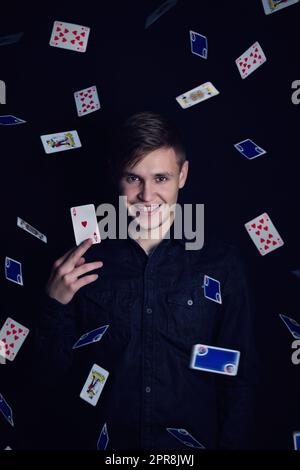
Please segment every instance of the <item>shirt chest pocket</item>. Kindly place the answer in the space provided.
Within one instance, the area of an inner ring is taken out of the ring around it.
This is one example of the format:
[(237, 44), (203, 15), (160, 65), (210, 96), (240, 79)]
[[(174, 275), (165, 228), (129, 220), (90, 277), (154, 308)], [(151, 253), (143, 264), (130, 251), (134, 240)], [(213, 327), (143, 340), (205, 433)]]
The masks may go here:
[(211, 305), (207, 299), (202, 298), (202, 291), (199, 289), (195, 289), (190, 291), (182, 291), (167, 294), (167, 309), (168, 307), (167, 317), (168, 321), (167, 326), (168, 335), (173, 337), (182, 342), (191, 342), (192, 339), (194, 343), (203, 342), (209, 339), (212, 335), (219, 314), (217, 306)]

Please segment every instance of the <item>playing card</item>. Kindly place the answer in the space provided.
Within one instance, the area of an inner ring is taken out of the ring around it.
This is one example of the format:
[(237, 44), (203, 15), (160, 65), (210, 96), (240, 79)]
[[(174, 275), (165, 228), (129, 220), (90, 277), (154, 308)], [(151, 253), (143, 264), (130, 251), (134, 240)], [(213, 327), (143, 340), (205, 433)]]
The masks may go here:
[(261, 155), (266, 154), (266, 151), (253, 142), (250, 138), (240, 142), (234, 145), (235, 148), (244, 156), (248, 159), (253, 159)]
[(93, 239), (93, 244), (101, 242), (98, 224), (97, 225), (97, 221), (94, 204), (90, 204), (86, 205), (79, 206), (70, 208), (75, 238), (77, 246), (83, 241), (89, 238)]
[(47, 237), (40, 232), (29, 224), (19, 217), (17, 217), (17, 225), (18, 227), (23, 229), (37, 238), (38, 238), (44, 242), (47, 243)]
[(13, 361), (29, 333), (29, 329), (25, 327), (11, 318), (7, 318), (5, 322), (0, 331), (0, 355), (11, 361)]
[(190, 368), (200, 370), (216, 373), (227, 375), (237, 375), (240, 353), (239, 351), (233, 350), (217, 347), (199, 344), (193, 346), (190, 363)]
[(12, 450), (11, 447), (7, 446), (4, 450)]
[(299, 2), (299, 0), (262, 0), (263, 5), (265, 13), (266, 14), (270, 14), (285, 8)]
[(3, 415), (7, 421), (12, 425), (10, 426), (14, 426), (13, 417), (13, 413), (11, 408), (4, 398), (2, 394), (0, 392), (0, 410)]
[(101, 393), (108, 378), (109, 372), (104, 369), (95, 363), (92, 367), (87, 379), (84, 385), (80, 394), (81, 398), (89, 403), (94, 407), (97, 403)]
[(209, 276), (205, 275), (204, 278), (204, 286), (203, 284), (204, 292), (204, 296), (207, 298), (220, 304), (222, 303), (221, 293), (220, 286), (220, 282), (217, 280)]
[(204, 447), (201, 443), (194, 438), (189, 432), (184, 429), (176, 428), (166, 428), (166, 429), (171, 435), (177, 439), (182, 443), (187, 446), (195, 448), (199, 448), (203, 449)]
[(91, 87), (75, 92), (74, 94), (77, 111), (78, 116), (82, 116), (91, 113), (100, 109), (100, 104), (99, 100), (96, 86), (91, 86)]
[(25, 123), (27, 122), (23, 120), (12, 115), (3, 115), (1, 116), (0, 117), (0, 125), (13, 125)]
[(21, 32), (20, 33), (12, 34), (5, 36), (1, 36), (0, 39), (0, 46), (13, 44), (19, 41), (23, 35), (25, 33)]
[(177, 102), (179, 103), (181, 107), (185, 109), (190, 107), (200, 102), (208, 99), (214, 96), (219, 94), (219, 91), (213, 86), (211, 82), (207, 82), (177, 97), (176, 98)]
[(89, 27), (79, 25), (65, 22), (55, 21), (54, 23), (52, 32), (49, 44), (52, 46), (75, 51), (80, 52), (84, 52), (86, 51), (88, 39), (90, 31)]
[(100, 341), (109, 326), (110, 325), (105, 325), (100, 327), (82, 335), (77, 341), (74, 345), (73, 348), (74, 349), (93, 343)]
[(156, 21), (164, 14), (170, 9), (176, 5), (177, 1), (178, 0), (167, 0), (162, 4), (152, 13), (146, 18), (145, 26), (145, 30), (146, 29), (152, 24)]
[(300, 431), (296, 431), (298, 432), (294, 432), (293, 435), (294, 446), (294, 450), (300, 450)]
[(44, 149), (47, 154), (74, 149), (81, 147), (81, 143), (78, 134), (76, 130), (68, 131), (59, 133), (40, 136), (44, 147)]
[(300, 326), (298, 322), (297, 324), (297, 321), (285, 315), (281, 314), (279, 314), (280, 317), (283, 321), (287, 327), (288, 329), (295, 339), (300, 339)]
[(239, 71), (242, 78), (243, 79), (247, 77), (258, 68), (265, 62), (266, 62), (266, 58), (262, 49), (258, 42), (256, 42), (248, 49), (235, 61)]
[(5, 257), (5, 275), (6, 279), (23, 286), (22, 268), (21, 263), (9, 257)]
[(265, 213), (252, 220), (245, 224), (246, 229), (261, 255), (263, 256), (269, 253), (282, 246), (284, 243), (275, 227), (272, 222), (267, 213)]
[(207, 59), (208, 50), (208, 46), (207, 39), (206, 37), (196, 32), (192, 31), (190, 31), (191, 52), (203, 58)]
[(106, 450), (109, 440), (109, 438), (107, 428), (107, 424), (105, 423), (101, 431), (97, 444), (97, 450)]

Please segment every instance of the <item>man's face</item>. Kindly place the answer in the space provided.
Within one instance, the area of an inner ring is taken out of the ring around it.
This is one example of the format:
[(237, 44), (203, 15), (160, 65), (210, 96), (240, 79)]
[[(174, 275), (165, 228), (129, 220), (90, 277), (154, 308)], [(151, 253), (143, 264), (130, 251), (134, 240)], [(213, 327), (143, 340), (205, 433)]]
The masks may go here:
[(188, 161), (185, 161), (180, 171), (177, 163), (175, 151), (171, 148), (160, 148), (148, 154), (132, 167), (126, 167), (123, 172), (120, 182), (120, 191), (122, 195), (127, 197), (127, 205), (128, 211), (131, 216), (135, 217), (139, 225), (142, 230), (155, 230), (169, 220), (170, 208), (177, 202), (178, 194), (178, 190), (184, 186), (187, 177), (188, 169)]

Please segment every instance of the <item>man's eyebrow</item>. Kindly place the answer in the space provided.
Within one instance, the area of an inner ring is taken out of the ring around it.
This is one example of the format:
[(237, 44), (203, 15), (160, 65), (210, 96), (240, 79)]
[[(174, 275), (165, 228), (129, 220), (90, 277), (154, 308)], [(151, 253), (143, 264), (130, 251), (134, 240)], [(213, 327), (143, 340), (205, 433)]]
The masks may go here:
[[(159, 177), (164, 176), (173, 177), (174, 175), (173, 173), (169, 172), (159, 172), (161, 173), (156, 173), (152, 175), (155, 177)], [(142, 178), (143, 177), (133, 172), (128, 171), (124, 171), (123, 174), (123, 176), (132, 176), (140, 178)]]

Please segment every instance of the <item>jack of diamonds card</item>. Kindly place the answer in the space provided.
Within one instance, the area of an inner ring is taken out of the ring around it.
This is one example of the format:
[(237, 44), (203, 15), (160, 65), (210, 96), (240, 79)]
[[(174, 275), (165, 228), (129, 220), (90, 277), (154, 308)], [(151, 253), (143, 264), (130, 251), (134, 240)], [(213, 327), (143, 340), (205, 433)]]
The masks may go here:
[(29, 333), (29, 329), (25, 327), (11, 318), (8, 317), (0, 331), (0, 355), (11, 361), (13, 361), (21, 347), (26, 338)]
[(248, 49), (235, 61), (239, 71), (242, 78), (243, 79), (247, 77), (258, 68), (267, 60), (265, 55), (259, 43), (256, 42)]
[(282, 246), (284, 243), (277, 230), (276, 229), (267, 213), (265, 213), (252, 220), (245, 224), (245, 226), (251, 238), (262, 256), (267, 254)]
[(86, 51), (88, 39), (90, 31), (89, 27), (79, 25), (65, 22), (55, 21), (53, 27), (49, 44), (50, 46), (62, 48), (79, 52), (84, 52)]
[(100, 109), (100, 104), (96, 86), (91, 86), (91, 87), (75, 92), (74, 95), (76, 105), (77, 109), (77, 113), (79, 117), (91, 113)]

